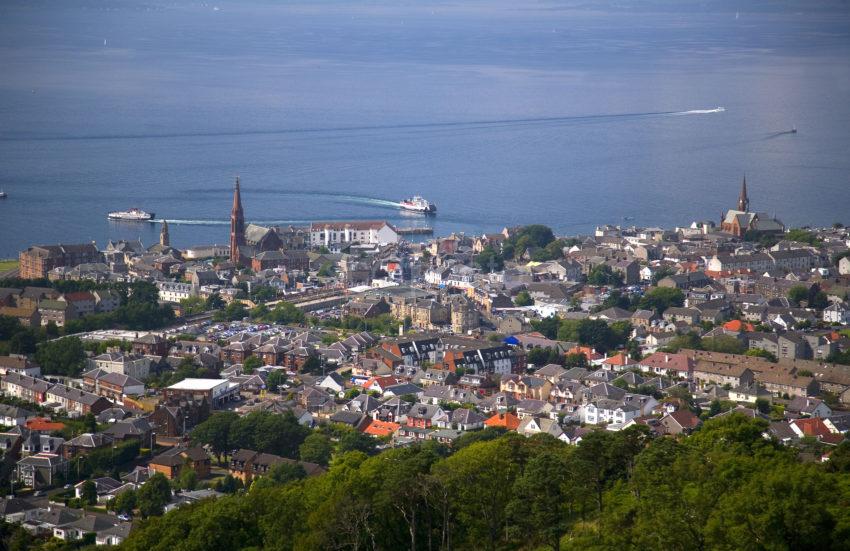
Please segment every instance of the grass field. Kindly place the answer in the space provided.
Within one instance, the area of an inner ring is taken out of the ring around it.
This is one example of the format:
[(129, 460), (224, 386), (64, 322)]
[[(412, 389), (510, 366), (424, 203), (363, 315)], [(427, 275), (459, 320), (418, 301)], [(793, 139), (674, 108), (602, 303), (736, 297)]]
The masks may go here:
[(2, 272), (17, 269), (20, 262), (16, 259), (0, 259), (0, 272)]

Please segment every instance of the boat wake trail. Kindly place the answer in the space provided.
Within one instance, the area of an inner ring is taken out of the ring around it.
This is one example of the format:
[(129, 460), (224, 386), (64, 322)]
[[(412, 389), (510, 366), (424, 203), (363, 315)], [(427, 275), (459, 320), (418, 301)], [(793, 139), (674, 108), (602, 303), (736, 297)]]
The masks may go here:
[(333, 127), (276, 129), (179, 133), (79, 135), (53, 136), (0, 136), (0, 142), (11, 141), (121, 140), (224, 137), (292, 135), (300, 135), (330, 133), (337, 134), (392, 130), (413, 131), (424, 131), (438, 129), (474, 129), (557, 124), (566, 124), (574, 122), (599, 121), (667, 116), (704, 115), (726, 112), (724, 107), (717, 107), (710, 109), (697, 109), (682, 111), (665, 111), (601, 114), (506, 119), (491, 119), (460, 121), (450, 121), (426, 123), (411, 123)]
[(718, 107), (711, 109), (700, 109), (674, 112), (668, 113), (673, 116), (690, 115), (699, 115), (719, 113), (725, 112), (727, 110), (723, 107)]
[[(320, 197), (324, 200), (336, 202), (367, 205), (377, 207), (391, 209), (398, 209), (402, 206), (397, 202), (374, 197), (335, 192), (308, 191), (297, 191), (282, 189), (271, 187), (253, 187), (243, 191), (243, 194), (254, 195), (279, 195), (308, 198), (315, 197)], [(190, 195), (202, 193), (208, 194), (212, 193), (226, 195), (230, 194), (231, 190), (227, 188), (216, 189), (214, 190), (197, 188), (181, 190), (181, 197), (186, 194)]]

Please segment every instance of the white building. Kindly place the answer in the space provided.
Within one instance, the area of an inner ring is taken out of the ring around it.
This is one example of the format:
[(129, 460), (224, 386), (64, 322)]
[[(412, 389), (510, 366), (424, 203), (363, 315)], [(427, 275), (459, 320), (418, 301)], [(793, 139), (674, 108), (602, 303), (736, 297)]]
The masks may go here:
[(580, 413), (582, 422), (588, 424), (615, 423), (622, 424), (636, 417), (640, 416), (640, 409), (634, 405), (626, 404), (620, 401), (604, 399), (600, 399), (582, 406)]
[(310, 245), (316, 247), (344, 243), (367, 244), (390, 244), (399, 242), (399, 236), (395, 228), (385, 221), (343, 221), (339, 222), (316, 222), (310, 224)]
[(157, 286), (159, 290), (159, 299), (166, 302), (178, 303), (182, 300), (189, 298), (197, 294), (196, 289), (192, 284), (180, 282), (158, 282)]
[(846, 325), (850, 323), (850, 308), (841, 303), (835, 302), (823, 310), (823, 321), (827, 323), (837, 323)]
[(186, 260), (195, 260), (213, 258), (228, 258), (230, 255), (230, 245), (225, 245), (214, 244), (212, 245), (203, 245), (191, 247), (183, 251), (183, 258)]

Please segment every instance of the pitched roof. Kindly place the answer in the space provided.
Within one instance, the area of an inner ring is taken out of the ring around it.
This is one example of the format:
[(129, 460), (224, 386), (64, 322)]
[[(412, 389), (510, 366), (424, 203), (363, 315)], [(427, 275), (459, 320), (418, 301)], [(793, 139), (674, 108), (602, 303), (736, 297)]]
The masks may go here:
[(520, 419), (514, 414), (508, 412), (506, 413), (499, 413), (494, 415), (485, 421), (484, 424), (489, 427), (503, 427), (509, 430), (516, 430), (520, 424)]
[(402, 425), (395, 423), (375, 419), (371, 419), (366, 426), (362, 429), (364, 433), (376, 436), (387, 436), (393, 434)]

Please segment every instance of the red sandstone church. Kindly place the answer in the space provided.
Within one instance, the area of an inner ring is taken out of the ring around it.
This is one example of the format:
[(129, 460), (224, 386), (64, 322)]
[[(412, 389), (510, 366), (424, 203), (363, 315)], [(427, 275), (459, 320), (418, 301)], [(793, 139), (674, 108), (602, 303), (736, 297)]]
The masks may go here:
[(766, 213), (749, 212), (749, 201), (747, 190), (746, 176), (744, 177), (741, 192), (738, 199), (737, 210), (729, 209), (721, 221), (721, 231), (740, 237), (746, 234), (760, 234), (783, 233), (785, 229), (784, 224), (776, 218)]

